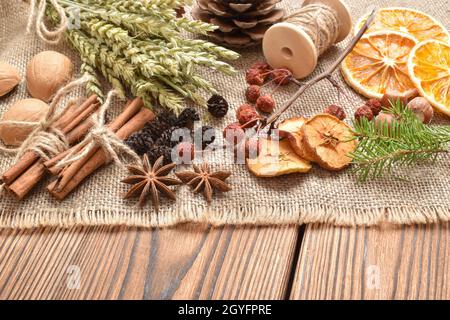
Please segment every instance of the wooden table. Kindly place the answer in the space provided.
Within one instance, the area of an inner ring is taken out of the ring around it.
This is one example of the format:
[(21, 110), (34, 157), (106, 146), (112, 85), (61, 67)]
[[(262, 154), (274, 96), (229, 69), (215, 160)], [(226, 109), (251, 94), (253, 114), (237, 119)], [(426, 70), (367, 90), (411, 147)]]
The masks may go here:
[(5, 299), (234, 299), (242, 298), (249, 299), (450, 299), (450, 238), (449, 223), (439, 225), (374, 228), (348, 228), (317, 225), (302, 227), (237, 227), (213, 228), (189, 225), (163, 230), (141, 230), (123, 227), (117, 228), (104, 227), (61, 229), (50, 228), (32, 231), (19, 231), (5, 230), (0, 233), (0, 298)]

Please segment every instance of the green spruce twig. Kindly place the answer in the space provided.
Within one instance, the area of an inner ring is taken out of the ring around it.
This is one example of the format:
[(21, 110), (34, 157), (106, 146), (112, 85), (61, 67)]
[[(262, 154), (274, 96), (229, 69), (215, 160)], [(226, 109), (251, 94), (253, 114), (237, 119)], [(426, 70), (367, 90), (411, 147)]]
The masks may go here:
[(439, 154), (448, 153), (448, 143), (450, 140), (450, 126), (425, 125), (420, 121), (410, 109), (403, 106), (399, 100), (392, 108), (382, 111), (392, 115), (394, 119), (391, 124), (369, 121), (365, 118), (354, 122), (354, 135), (358, 142), (357, 149), (350, 155), (353, 159), (353, 169), (360, 181), (364, 181), (377, 178), (386, 173), (395, 174), (396, 167), (415, 165), (428, 161), (434, 161)]

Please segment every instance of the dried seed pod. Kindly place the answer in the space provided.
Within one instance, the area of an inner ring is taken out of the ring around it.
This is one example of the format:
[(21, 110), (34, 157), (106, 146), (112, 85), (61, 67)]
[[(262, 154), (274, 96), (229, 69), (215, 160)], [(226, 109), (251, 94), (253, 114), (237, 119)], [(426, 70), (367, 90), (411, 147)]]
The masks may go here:
[(247, 104), (243, 104), (237, 109), (236, 113), (236, 117), (241, 125), (246, 124), (255, 121), (256, 124), (256, 121), (261, 118), (255, 108), (251, 105)]
[(11, 91), (20, 83), (21, 79), (21, 77), (18, 71), (13, 67), (8, 64), (1, 62), (0, 63), (0, 97), (1, 97), (5, 95)]
[(33, 98), (41, 99), (46, 102), (50, 101), (54, 94), (72, 78), (74, 66), (71, 60), (63, 54), (53, 51), (42, 51), (31, 59), (28, 64), (26, 77), (27, 79), (27, 87), (28, 91)]

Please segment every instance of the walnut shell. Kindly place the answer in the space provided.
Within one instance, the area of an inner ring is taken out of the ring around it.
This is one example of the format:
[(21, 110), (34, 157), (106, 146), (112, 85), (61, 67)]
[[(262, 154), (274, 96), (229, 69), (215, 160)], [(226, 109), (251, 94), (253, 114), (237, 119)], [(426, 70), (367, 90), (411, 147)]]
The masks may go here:
[[(29, 99), (20, 100), (16, 102), (2, 115), (2, 120), (5, 120), (35, 122), (42, 120), (49, 110), (49, 106), (41, 100), (31, 98)], [(32, 127), (22, 127), (10, 124), (0, 124), (0, 138), (5, 145), (18, 147), (22, 144), (22, 143), (28, 136), (34, 128)]]
[(72, 62), (69, 58), (62, 54), (54, 51), (43, 51), (32, 58), (29, 62), (27, 68), (27, 87), (28, 91), (33, 98), (41, 99), (46, 102), (49, 102), (55, 93), (72, 78), (74, 67)]
[(21, 77), (18, 71), (13, 67), (8, 64), (1, 62), (0, 63), (0, 97), (4, 96), (12, 90), (20, 83), (21, 79)]

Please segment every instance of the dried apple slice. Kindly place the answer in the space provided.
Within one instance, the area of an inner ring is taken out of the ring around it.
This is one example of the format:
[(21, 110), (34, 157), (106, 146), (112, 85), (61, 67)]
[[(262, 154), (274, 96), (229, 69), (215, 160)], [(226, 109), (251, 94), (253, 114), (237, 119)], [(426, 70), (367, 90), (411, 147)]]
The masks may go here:
[(311, 170), (311, 164), (307, 161), (299, 157), (292, 149), (288, 140), (284, 139), (279, 141), (275, 140), (261, 139), (261, 150), (258, 157), (251, 159), (247, 159), (247, 164), (249, 171), (258, 177), (272, 177), (294, 173), (305, 173)]
[(281, 137), (286, 137), (289, 141), (295, 153), (302, 158), (311, 161), (315, 161), (316, 159), (315, 154), (309, 153), (303, 146), (303, 136), (301, 130), (302, 127), (307, 120), (306, 118), (302, 117), (296, 117), (287, 119), (280, 123), (278, 127), (279, 131)]
[(352, 133), (351, 128), (344, 122), (331, 115), (325, 114), (319, 114), (309, 120), (302, 126), (301, 131), (303, 135), (303, 146), (310, 154), (315, 154), (317, 163), (322, 167), (329, 170), (336, 171), (341, 170), (350, 164), (351, 158), (347, 155), (356, 149), (357, 143), (355, 139), (351, 141)]

